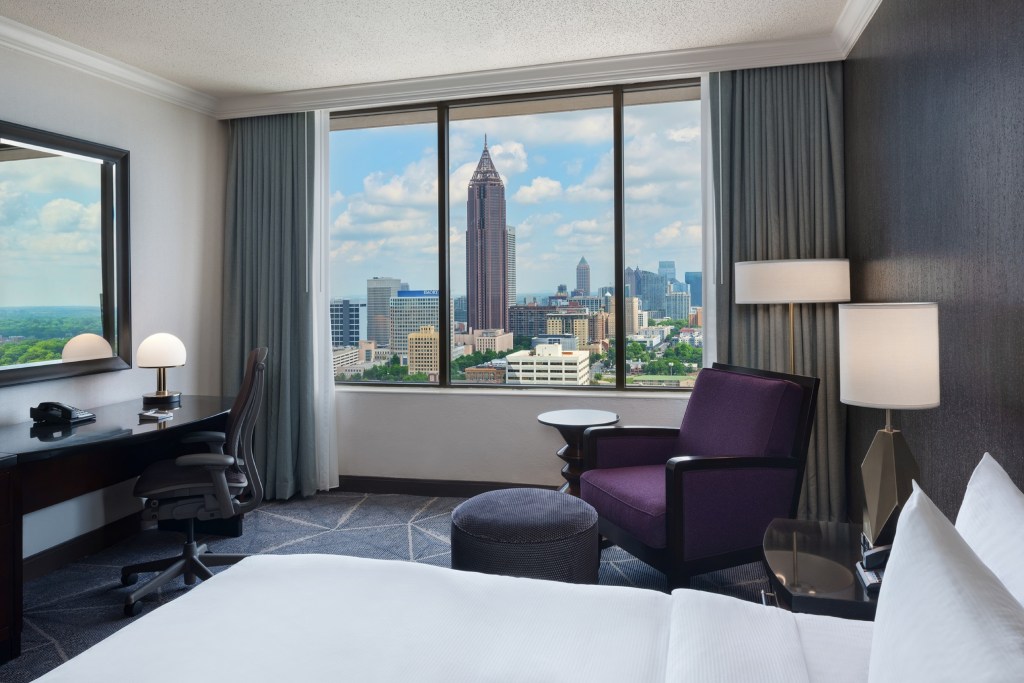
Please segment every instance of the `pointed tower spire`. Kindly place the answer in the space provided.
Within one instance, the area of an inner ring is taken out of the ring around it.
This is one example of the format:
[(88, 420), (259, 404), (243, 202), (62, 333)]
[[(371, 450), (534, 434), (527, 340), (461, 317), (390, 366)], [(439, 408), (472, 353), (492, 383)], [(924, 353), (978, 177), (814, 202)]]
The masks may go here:
[(485, 141), (482, 154), (470, 182), (471, 189), (474, 184), (496, 184), (504, 188), (501, 178), (494, 165), (489, 153), (487, 146), (486, 133), (485, 136)]

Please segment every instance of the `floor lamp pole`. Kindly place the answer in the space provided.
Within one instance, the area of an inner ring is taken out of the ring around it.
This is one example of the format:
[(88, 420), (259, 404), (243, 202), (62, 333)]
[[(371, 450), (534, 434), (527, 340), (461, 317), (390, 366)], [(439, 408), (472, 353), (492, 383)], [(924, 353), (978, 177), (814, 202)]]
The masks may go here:
[(789, 368), (791, 374), (795, 374), (795, 337), (794, 314), (794, 303), (790, 301), (789, 305)]

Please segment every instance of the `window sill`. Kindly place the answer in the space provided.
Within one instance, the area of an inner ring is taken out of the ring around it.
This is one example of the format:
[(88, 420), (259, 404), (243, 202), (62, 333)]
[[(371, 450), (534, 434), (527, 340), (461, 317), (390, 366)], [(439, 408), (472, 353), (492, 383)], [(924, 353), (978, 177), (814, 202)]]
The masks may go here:
[(654, 391), (601, 389), (594, 390), (577, 388), (571, 389), (523, 387), (492, 388), (483, 386), (443, 387), (431, 385), (419, 385), (413, 386), (391, 385), (383, 386), (375, 385), (335, 384), (336, 394), (376, 394), (380, 393), (389, 394), (397, 393), (423, 395), (476, 396), (491, 396), (511, 398), (546, 397), (560, 397), (576, 399), (591, 398), (639, 399), (643, 400), (660, 399), (673, 399), (688, 400), (691, 389), (671, 389)]

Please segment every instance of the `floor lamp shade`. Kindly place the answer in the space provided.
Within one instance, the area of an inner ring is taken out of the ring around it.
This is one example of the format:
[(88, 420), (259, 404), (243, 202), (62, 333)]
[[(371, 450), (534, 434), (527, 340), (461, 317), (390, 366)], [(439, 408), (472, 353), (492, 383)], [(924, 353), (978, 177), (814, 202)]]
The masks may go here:
[(891, 543), (900, 511), (912, 492), (912, 480), (918, 477), (917, 465), (901, 432), (892, 428), (891, 409), (924, 409), (938, 407), (940, 399), (938, 308), (936, 303), (901, 303), (897, 304), (839, 304), (840, 401), (848, 405), (886, 409), (886, 427), (877, 432), (861, 465), (865, 499), (863, 518), (864, 535), (871, 545)]
[(154, 405), (175, 404), (180, 402), (180, 392), (166, 390), (166, 368), (186, 365), (186, 350), (182, 341), (170, 333), (156, 333), (144, 339), (137, 349), (136, 358), (139, 367), (148, 368), (158, 368), (158, 382), (157, 391), (143, 395), (143, 404), (148, 405)]
[(736, 262), (735, 267), (734, 296), (736, 304), (808, 303), (850, 301), (849, 261), (845, 259), (791, 259), (779, 260)]
[(845, 259), (791, 259), (779, 260), (736, 262), (734, 266), (734, 298), (736, 304), (789, 304), (789, 372), (795, 372), (795, 352), (794, 303), (821, 303), (849, 301), (850, 293), (849, 260)]

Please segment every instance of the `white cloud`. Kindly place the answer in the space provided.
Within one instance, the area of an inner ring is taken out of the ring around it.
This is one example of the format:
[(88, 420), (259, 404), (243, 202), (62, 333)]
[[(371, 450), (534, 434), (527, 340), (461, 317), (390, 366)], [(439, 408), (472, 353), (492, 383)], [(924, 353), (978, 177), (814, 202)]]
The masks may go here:
[(523, 143), (510, 140), (489, 147), (490, 156), (497, 170), (507, 184), (506, 176), (512, 175), (526, 171), (528, 167), (527, 153)]
[(330, 207), (333, 207), (338, 204), (344, 201), (346, 197), (340, 190), (336, 190), (330, 195), (329, 202)]
[(686, 225), (681, 221), (676, 221), (657, 231), (654, 236), (655, 247), (664, 248), (675, 248), (700, 247), (702, 238), (702, 230), (700, 225)]
[(562, 186), (560, 181), (542, 176), (538, 176), (533, 179), (530, 185), (521, 186), (517, 191), (513, 197), (516, 201), (526, 204), (534, 204), (542, 201), (556, 198), (562, 195)]
[(42, 230), (48, 232), (70, 232), (82, 230), (99, 230), (100, 206), (98, 202), (89, 206), (84, 206), (78, 202), (65, 198), (53, 199), (44, 205), (39, 212), (39, 225)]
[(668, 130), (666, 136), (670, 141), (683, 143), (696, 141), (700, 139), (701, 133), (699, 126), (697, 127), (687, 127)]
[(388, 178), (385, 173), (378, 172), (372, 173), (363, 179), (364, 194), (370, 202), (381, 202), (393, 205), (405, 205), (436, 206), (437, 196), (437, 168), (436, 159), (423, 158), (408, 164), (401, 175), (392, 175)]

